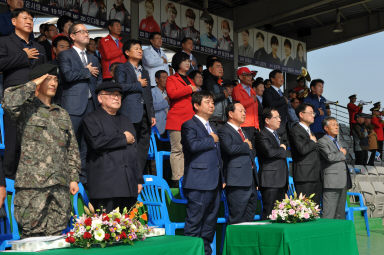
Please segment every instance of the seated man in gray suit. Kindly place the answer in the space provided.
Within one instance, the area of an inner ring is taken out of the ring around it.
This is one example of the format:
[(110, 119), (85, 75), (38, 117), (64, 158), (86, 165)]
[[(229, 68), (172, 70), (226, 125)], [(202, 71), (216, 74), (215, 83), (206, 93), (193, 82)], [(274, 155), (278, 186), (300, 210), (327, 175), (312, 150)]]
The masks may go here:
[(328, 117), (323, 120), (322, 124), (326, 134), (320, 139), (318, 141), (319, 150), (322, 157), (324, 179), (323, 177), (323, 218), (345, 219), (345, 215), (346, 193), (349, 188), (351, 188), (351, 181), (347, 166), (345, 162), (347, 151), (338, 144), (336, 136), (339, 134), (339, 126), (337, 120), (332, 117)]

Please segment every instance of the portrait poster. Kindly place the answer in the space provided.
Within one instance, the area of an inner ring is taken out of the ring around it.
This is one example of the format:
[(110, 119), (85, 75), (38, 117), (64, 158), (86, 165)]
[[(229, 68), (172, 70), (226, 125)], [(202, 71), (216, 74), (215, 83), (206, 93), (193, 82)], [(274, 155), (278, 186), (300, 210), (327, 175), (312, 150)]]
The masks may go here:
[(170, 1), (165, 0), (161, 0), (161, 26), (160, 24), (161, 29), (161, 33), (163, 38), (163, 42), (175, 46), (180, 46), (181, 44), (182, 36), (181, 21), (180, 15), (181, 17), (181, 11), (180, 4)]
[(200, 24), (200, 39), (201, 49), (200, 47), (201, 52), (209, 54), (217, 54), (217, 46), (218, 42), (217, 29), (218, 17), (214, 15), (210, 14), (209, 15), (205, 20), (201, 19), (199, 20)]
[(217, 55), (220, 57), (229, 58), (233, 57), (234, 44), (233, 41), (233, 22), (230, 20), (225, 18), (219, 17), (218, 18), (218, 43), (217, 50), (218, 48)]
[(254, 52), (254, 29), (246, 29), (238, 33), (238, 46), (239, 44), (238, 50), (239, 60), (241, 63), (248, 64), (252, 64)]
[(160, 0), (146, 0), (140, 2), (139, 5), (139, 37), (142, 38), (148, 39), (151, 33), (156, 32), (157, 32), (161, 33), (160, 24), (160, 18), (161, 4)]
[(188, 37), (192, 38), (194, 45), (194, 50), (200, 50), (200, 24), (199, 20), (200, 14), (201, 14), (199, 10), (182, 5), (181, 6), (181, 15), (180, 13), (181, 21), (182, 33), (182, 38), (187, 37)]
[(268, 55), (267, 62), (267, 68), (274, 69), (281, 69), (281, 42), (281, 36), (272, 33), (268, 33), (268, 40), (267, 51)]
[(295, 57), (296, 53), (294, 49), (294, 44), (292, 39), (285, 37), (281, 37), (281, 68), (283, 72), (295, 73), (294, 72)]
[(254, 41), (254, 51), (255, 49), (253, 56), (253, 64), (262, 67), (267, 68), (268, 57), (269, 57), (267, 50), (268, 48), (268, 33), (258, 29), (253, 29)]
[(107, 11), (107, 18), (108, 20), (112, 19), (116, 19), (120, 21), (122, 26), (122, 31), (126, 32), (130, 32), (131, 16), (131, 12), (130, 7), (131, 9), (131, 4), (130, 0), (108, 0)]

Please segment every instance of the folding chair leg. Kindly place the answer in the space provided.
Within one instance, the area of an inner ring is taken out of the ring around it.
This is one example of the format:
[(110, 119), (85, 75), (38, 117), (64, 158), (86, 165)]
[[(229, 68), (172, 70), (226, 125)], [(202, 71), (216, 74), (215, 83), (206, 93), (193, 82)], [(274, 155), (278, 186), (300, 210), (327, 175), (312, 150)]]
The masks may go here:
[(216, 232), (215, 232), (213, 241), (212, 242), (210, 246), (211, 246), (212, 252), (211, 254), (214, 255), (216, 255)]
[(156, 159), (156, 169), (157, 173), (156, 173), (158, 177), (163, 178), (163, 156), (158, 153), (157, 152)]
[(366, 227), (367, 232), (367, 236), (370, 236), (370, 233), (369, 224), (367, 211), (364, 211), (364, 216)]

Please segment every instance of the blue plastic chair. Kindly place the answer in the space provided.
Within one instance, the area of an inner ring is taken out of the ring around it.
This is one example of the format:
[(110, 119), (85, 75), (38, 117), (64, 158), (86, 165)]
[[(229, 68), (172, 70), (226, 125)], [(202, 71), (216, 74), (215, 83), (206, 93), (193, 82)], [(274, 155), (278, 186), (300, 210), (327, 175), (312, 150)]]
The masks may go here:
[(79, 217), (78, 203), (79, 195), (80, 195), (82, 199), (85, 206), (88, 206), (89, 202), (89, 199), (87, 194), (82, 183), (79, 183), (78, 186), (79, 186), (79, 190), (73, 197), (73, 209), (76, 216)]
[(161, 137), (161, 135), (158, 130), (156, 126), (156, 125), (152, 127), (152, 131), (156, 136), (158, 139), (159, 140), (163, 142), (170, 142), (170, 139), (168, 131), (167, 132), (167, 138), (165, 138)]
[(166, 181), (162, 178), (158, 176), (148, 175), (143, 175), (144, 181), (143, 188), (141, 192), (138, 197), (138, 200), (142, 202), (147, 207), (148, 213), (148, 225), (152, 226), (156, 226), (161, 228), (165, 228), (166, 235), (175, 235), (175, 229), (184, 229), (185, 223), (183, 222), (171, 222), (169, 216), (166, 201), (166, 193), (172, 202), (182, 204), (187, 204), (187, 200), (174, 198), (168, 185)]
[[(11, 204), (11, 208), (8, 208), (8, 201), (6, 196), (6, 198), (3, 205), (7, 215), (8, 216), (4, 219), (0, 220), (0, 250), (4, 250), (8, 248), (12, 246), (8, 243), (8, 241), (15, 240), (19, 240), (20, 238), (19, 232), (18, 229), (18, 225), (14, 216), (14, 201), (15, 193), (14, 184), (14, 180), (8, 179), (6, 177), (6, 191), (12, 193)], [(12, 224), (12, 229), (11, 226), (11, 222)]]
[(156, 170), (157, 176), (163, 178), (163, 163), (164, 159), (169, 159), (170, 155), (170, 152), (166, 151), (158, 151), (157, 148), (155, 136), (155, 130), (157, 130), (157, 128), (153, 129), (152, 130), (150, 140), (150, 147), (148, 153), (148, 160), (155, 160), (156, 164)]
[(4, 137), (4, 120), (3, 122), (4, 116), (4, 111), (1, 104), (0, 105), (0, 130), (1, 134), (0, 149), (2, 154), (5, 148)]
[(368, 215), (367, 211), (368, 209), (364, 204), (364, 202), (363, 197), (361, 193), (353, 192), (347, 192), (347, 195), (350, 196), (357, 196), (359, 199), (359, 206), (355, 207), (349, 207), (347, 201), (346, 204), (345, 210), (346, 214), (346, 219), (354, 222), (354, 213), (355, 211), (359, 211), (363, 212), (364, 217), (366, 226), (367, 236), (370, 236), (370, 231), (369, 226)]

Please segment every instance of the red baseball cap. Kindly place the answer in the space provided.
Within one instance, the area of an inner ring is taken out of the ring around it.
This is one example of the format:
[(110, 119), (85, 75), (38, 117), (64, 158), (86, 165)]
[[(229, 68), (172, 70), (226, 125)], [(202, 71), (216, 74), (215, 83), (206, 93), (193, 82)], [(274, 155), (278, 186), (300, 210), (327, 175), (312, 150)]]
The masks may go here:
[(246, 67), (242, 67), (237, 70), (237, 75), (239, 76), (243, 74), (252, 74), (254, 76), (256, 75), (257, 71), (251, 71)]

